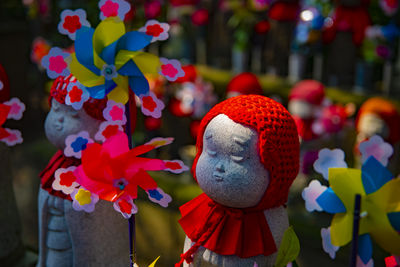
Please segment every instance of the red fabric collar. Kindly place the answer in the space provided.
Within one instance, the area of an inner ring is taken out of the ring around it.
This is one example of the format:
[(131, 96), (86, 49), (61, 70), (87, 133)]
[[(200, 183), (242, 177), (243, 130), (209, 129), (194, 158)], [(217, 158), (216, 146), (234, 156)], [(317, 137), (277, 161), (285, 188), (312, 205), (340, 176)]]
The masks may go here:
[(240, 209), (227, 207), (215, 202), (204, 193), (180, 207), (182, 217), (179, 222), (185, 233), (195, 244), (185, 253), (181, 255), (181, 261), (175, 266), (180, 266), (185, 259), (189, 263), (193, 260), (192, 256), (200, 246), (222, 255), (235, 255), (243, 258), (247, 258), (258, 255), (263, 255), (267, 256), (277, 251), (273, 237), (265, 217), (263, 210), (251, 208)]
[(55, 171), (60, 168), (67, 168), (71, 166), (76, 166), (80, 165), (80, 160), (75, 158), (70, 157), (66, 157), (60, 149), (55, 154), (51, 159), (48, 164), (45, 168), (39, 175), (41, 179), (41, 187), (52, 195), (60, 197), (65, 199), (72, 200), (69, 195), (64, 194), (62, 191), (57, 191), (52, 188), (52, 184), (55, 178), (54, 175)]

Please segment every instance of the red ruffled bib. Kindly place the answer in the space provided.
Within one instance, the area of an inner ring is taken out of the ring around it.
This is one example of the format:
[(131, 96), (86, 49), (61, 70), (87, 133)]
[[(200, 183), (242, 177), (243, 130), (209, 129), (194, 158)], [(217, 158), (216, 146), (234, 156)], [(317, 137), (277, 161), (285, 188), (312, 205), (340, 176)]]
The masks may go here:
[(215, 202), (204, 193), (179, 208), (183, 217), (179, 221), (179, 222), (185, 233), (195, 244), (185, 253), (181, 255), (181, 261), (175, 266), (180, 266), (185, 259), (189, 263), (193, 260), (192, 256), (200, 246), (222, 255), (235, 255), (242, 258), (246, 258), (258, 255), (263, 255), (267, 256), (273, 254), (277, 249), (271, 232), (265, 217), (263, 210), (255, 208), (246, 208), (242, 209), (226, 207)]
[(71, 166), (76, 166), (80, 165), (80, 160), (75, 158), (70, 157), (66, 157), (60, 149), (55, 154), (51, 159), (48, 164), (45, 168), (39, 175), (41, 179), (41, 187), (52, 195), (60, 197), (65, 199), (72, 200), (69, 195), (64, 194), (62, 191), (57, 191), (52, 188), (52, 184), (55, 178), (54, 175), (55, 171), (60, 168), (67, 168)]

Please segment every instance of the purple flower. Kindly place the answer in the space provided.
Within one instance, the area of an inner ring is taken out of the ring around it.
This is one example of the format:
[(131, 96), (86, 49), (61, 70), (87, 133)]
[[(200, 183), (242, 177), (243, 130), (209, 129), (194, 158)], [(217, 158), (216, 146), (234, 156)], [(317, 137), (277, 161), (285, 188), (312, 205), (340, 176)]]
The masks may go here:
[(67, 9), (62, 12), (60, 18), (61, 16), (61, 20), (58, 26), (58, 30), (61, 34), (68, 35), (68, 36), (71, 40), (75, 40), (76, 36), (76, 32), (83, 26), (85, 26), (90, 27), (90, 23), (88, 22), (86, 12), (82, 9), (78, 9), (74, 11), (73, 10), (69, 10)]
[(141, 102), (141, 110), (143, 114), (147, 116), (151, 116), (155, 118), (160, 118), (161, 116), (161, 112), (164, 108), (165, 106), (163, 102), (157, 98), (153, 92), (149, 91), (150, 92), (146, 95), (143, 94), (139, 96), (139, 98)]
[(132, 214), (136, 214), (138, 210), (137, 206), (136, 206), (131, 198), (127, 197), (121, 197), (115, 202), (114, 202), (113, 206), (116, 211), (120, 212), (125, 219), (129, 219), (132, 215)]
[(125, 17), (126, 14), (130, 11), (131, 7), (129, 3), (123, 0), (101, 0), (98, 4), (98, 6), (100, 10), (100, 19), (103, 20), (109, 17), (117, 17), (117, 16), (123, 21)]
[(95, 140), (102, 142), (105, 142), (106, 140), (107, 139), (121, 131), (122, 132), (124, 131), (123, 126), (115, 122), (105, 121), (100, 124), (99, 130), (96, 134), (95, 136)]
[(83, 187), (79, 187), (81, 188), (75, 188), (73, 192), (70, 195), (73, 201), (72, 206), (74, 210), (79, 211), (84, 210), (84, 211), (89, 213), (93, 212), (95, 208), (95, 204), (99, 201), (99, 196), (87, 190)]
[(321, 228), (321, 233), (323, 250), (330, 255), (331, 258), (334, 259), (337, 251), (338, 251), (339, 247), (332, 244), (331, 239), (330, 227), (328, 228)]
[(8, 101), (2, 103), (11, 107), (11, 109), (8, 115), (7, 119), (11, 119), (20, 120), (22, 117), (25, 110), (25, 106), (23, 102), (22, 102), (17, 98), (13, 98)]
[(125, 125), (127, 120), (125, 113), (125, 107), (122, 103), (118, 103), (112, 100), (108, 100), (106, 108), (103, 111), (103, 115), (105, 119), (109, 122), (113, 122), (120, 125)]
[(90, 95), (85, 86), (84, 86), (80, 83), (77, 81), (68, 84), (67, 89), (68, 94), (67, 95), (65, 101), (66, 104), (71, 106), (76, 110), (80, 110), (85, 102), (89, 99)]
[(162, 61), (161, 69), (159, 73), (160, 74), (164, 76), (168, 81), (174, 81), (179, 78), (184, 76), (185, 74), (181, 66), (181, 64), (178, 60), (172, 59), (171, 60), (164, 58), (160, 58), (161, 63)]
[(23, 141), (22, 135), (20, 131), (19, 130), (15, 130), (6, 128), (4, 129), (10, 134), (6, 137), (1, 139), (0, 140), (1, 141), (7, 144), (7, 146), (13, 146), (17, 144), (21, 144)]
[(328, 174), (329, 168), (347, 168), (347, 164), (344, 160), (345, 155), (343, 151), (340, 149), (334, 149), (332, 150), (325, 148), (321, 150), (320, 150), (318, 154), (318, 158), (314, 163), (314, 170), (319, 173), (322, 174), (325, 179), (328, 180)]
[(150, 200), (153, 202), (158, 204), (163, 207), (167, 207), (168, 205), (172, 200), (173, 199), (160, 188), (158, 187), (155, 189), (146, 191)]
[(302, 197), (305, 201), (305, 206), (307, 211), (311, 212), (315, 210), (318, 211), (323, 211), (323, 210), (317, 202), (316, 199), (328, 188), (325, 186), (321, 185), (321, 183), (317, 180), (312, 180), (308, 186), (302, 191)]
[(49, 78), (54, 79), (58, 77), (59, 76), (68, 76), (70, 73), (68, 69), (68, 65), (67, 60), (70, 54), (66, 52), (64, 52), (61, 48), (57, 47), (53, 47), (46, 56), (43, 57), (41, 62), (42, 66), (46, 69), (47, 74)]
[(75, 135), (70, 135), (65, 139), (66, 146), (64, 150), (64, 152), (65, 156), (70, 157), (75, 157), (79, 159), (81, 158), (82, 152), (86, 148), (88, 143), (93, 143), (93, 140), (89, 137), (89, 133), (86, 131), (81, 131), (81, 132)]
[(393, 152), (393, 147), (389, 144), (385, 142), (384, 141), (381, 136), (375, 135), (368, 140), (363, 142), (359, 144), (359, 150), (362, 156), (361, 160), (363, 164), (370, 156), (371, 156), (375, 157), (382, 165), (387, 166), (390, 157), (392, 156)]

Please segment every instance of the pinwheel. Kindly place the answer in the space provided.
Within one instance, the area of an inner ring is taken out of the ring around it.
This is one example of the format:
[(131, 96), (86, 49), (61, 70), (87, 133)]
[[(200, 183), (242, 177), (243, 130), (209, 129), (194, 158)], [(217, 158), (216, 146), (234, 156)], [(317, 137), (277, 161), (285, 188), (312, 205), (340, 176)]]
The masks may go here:
[[(81, 195), (73, 195), (82, 207), (83, 206), (91, 203), (90, 198), (81, 198), (86, 200), (80, 201), (74, 196), (82, 197), (84, 193), (88, 196), (95, 195), (104, 200), (109, 201), (114, 203), (114, 208), (121, 213), (125, 218), (129, 218), (137, 210), (132, 201), (137, 198), (137, 188), (140, 187), (146, 191), (150, 200), (166, 207), (171, 200), (170, 196), (166, 194), (159, 188), (154, 180), (146, 171), (168, 170), (174, 173), (180, 173), (189, 169), (180, 161), (176, 160), (172, 161), (139, 157), (139, 155), (146, 153), (158, 147), (172, 143), (172, 138), (157, 138), (145, 144), (129, 150), (128, 139), (125, 133), (121, 132), (107, 139), (102, 145), (97, 143), (88, 144), (86, 149), (82, 153), (82, 164), (72, 172), (76, 178), (71, 180), (71, 176), (68, 177), (70, 185), (76, 188), (80, 185), (86, 192), (82, 191)], [(66, 184), (66, 182), (57, 182), (60, 184)]]
[(126, 103), (129, 97), (128, 90), (128, 86), (134, 91), (136, 95), (148, 95), (149, 91), (149, 87), (146, 79), (142, 73), (157, 73), (161, 63), (158, 57), (148, 53), (139, 51), (151, 43), (152, 37), (144, 33), (134, 31), (126, 33), (124, 23), (117, 17), (111, 17), (102, 21), (95, 29), (88, 27), (83, 27), (77, 31), (77, 35), (75, 43), (75, 53), (71, 55), (70, 69), (73, 74), (88, 90), (92, 98), (103, 98), (108, 94), (108, 98), (117, 102)]
[[(330, 187), (321, 186), (316, 180), (312, 181), (309, 186), (303, 192), (303, 197), (306, 201), (308, 211), (316, 210), (334, 214), (329, 230), (331, 243), (327, 247), (324, 243), (324, 248), (329, 247), (332, 248), (328, 251), (333, 259), (335, 253), (332, 249), (337, 250), (341, 246), (348, 244), (352, 239), (354, 215), (355, 195), (361, 195), (361, 203), (358, 245), (358, 255), (363, 264), (368, 264), (372, 259), (372, 239), (381, 247), (395, 256), (400, 254), (400, 194), (398, 194), (400, 187), (400, 179), (394, 179), (392, 174), (388, 171), (384, 165), (373, 156), (369, 156), (363, 164), (361, 169), (329, 167), (329, 181)], [(326, 243), (328, 239), (324, 238), (324, 242)]]

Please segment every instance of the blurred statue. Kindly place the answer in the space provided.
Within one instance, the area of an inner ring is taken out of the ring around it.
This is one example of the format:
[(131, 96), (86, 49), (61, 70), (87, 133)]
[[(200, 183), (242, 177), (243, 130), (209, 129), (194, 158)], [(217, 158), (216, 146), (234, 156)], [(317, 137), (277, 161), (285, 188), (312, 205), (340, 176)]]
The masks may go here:
[(45, 121), (45, 130), (48, 140), (59, 149), (50, 161), (48, 165), (41, 173), (41, 185), (38, 202), (39, 222), (39, 260), (37, 266), (56, 266), (60, 267), (83, 266), (128, 266), (129, 260), (128, 228), (125, 219), (116, 212), (102, 200), (97, 203), (95, 211), (89, 213), (73, 210), (71, 196), (54, 189), (52, 185), (55, 179), (55, 172), (60, 168), (66, 168), (80, 165), (80, 159), (65, 156), (64, 151), (67, 137), (82, 131), (87, 131), (91, 137), (99, 130), (99, 126), (104, 119), (102, 112), (106, 105), (106, 100), (90, 99), (84, 103), (82, 109), (76, 110), (71, 106), (66, 104), (67, 87), (72, 82), (77, 82), (73, 76), (64, 77), (60, 76), (53, 84), (49, 98), (51, 109)]
[(388, 100), (378, 97), (372, 97), (363, 103), (357, 114), (356, 121), (357, 138), (356, 139), (356, 154), (359, 155), (358, 148), (359, 144), (364, 141), (375, 135), (378, 135), (395, 148), (392, 158), (390, 159), (388, 167), (395, 175), (399, 173), (400, 169), (399, 163), (399, 152), (400, 130), (400, 114), (394, 105)]
[(192, 170), (195, 178), (204, 193), (181, 207), (182, 217), (179, 222), (187, 236), (179, 265), (189, 266), (254, 266), (254, 262), (261, 266), (274, 266), (283, 236), (289, 225), (285, 204), (287, 200), (289, 188), (298, 173), (299, 143), (295, 124), (291, 116), (283, 106), (267, 97), (256, 95), (245, 95), (230, 98), (213, 107), (204, 117), (199, 128), (197, 143), (197, 152)]

